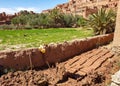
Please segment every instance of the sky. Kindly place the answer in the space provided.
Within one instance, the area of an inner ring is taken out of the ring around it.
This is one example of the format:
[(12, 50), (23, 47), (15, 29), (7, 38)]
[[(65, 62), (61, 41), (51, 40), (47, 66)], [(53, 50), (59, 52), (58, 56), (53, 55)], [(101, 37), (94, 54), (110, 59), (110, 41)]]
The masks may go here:
[(13, 14), (22, 10), (35, 11), (33, 12), (39, 13), (43, 10), (50, 9), (54, 8), (57, 4), (60, 4), (68, 2), (68, 0), (0, 0), (0, 13), (5, 12), (8, 14)]

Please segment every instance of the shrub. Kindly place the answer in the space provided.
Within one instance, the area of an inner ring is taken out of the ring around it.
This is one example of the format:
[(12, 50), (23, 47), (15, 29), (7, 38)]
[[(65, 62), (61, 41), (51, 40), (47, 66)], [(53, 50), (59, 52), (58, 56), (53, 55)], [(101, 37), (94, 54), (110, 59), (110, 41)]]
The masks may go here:
[(88, 26), (88, 22), (87, 19), (83, 18), (82, 16), (78, 16), (77, 19), (77, 26), (81, 27)]
[(93, 28), (95, 35), (104, 34), (114, 32), (115, 26), (115, 19), (116, 15), (114, 11), (113, 10), (109, 10), (109, 11), (105, 9), (102, 9), (100, 10), (96, 13), (91, 15), (89, 19), (89, 23), (92, 28)]
[(56, 9), (53, 9), (49, 14), (49, 19), (52, 19), (52, 24), (51, 22), (52, 27), (63, 27), (63, 15), (60, 10)]
[(11, 30), (16, 29), (16, 26), (12, 25), (0, 25), (0, 30)]
[(22, 11), (24, 12), (21, 11), (21, 15), (14, 18), (13, 18), (11, 22), (16, 26), (18, 27), (15, 29), (21, 29), (26, 28), (24, 29), (28, 28), (27, 29), (29, 28), (30, 30), (31, 27), (36, 28), (45, 28), (60, 27), (72, 27), (81, 26), (81, 27), (86, 25), (86, 21), (83, 17), (79, 16), (77, 16), (70, 14), (65, 14), (60, 11), (61, 10), (55, 9), (53, 10), (49, 13), (42, 14), (44, 13), (38, 14), (30, 14), (26, 12)]
[(62, 19), (63, 21), (64, 26), (67, 27), (72, 27), (75, 23), (76, 25), (76, 21), (75, 16), (74, 16), (70, 14), (64, 14)]

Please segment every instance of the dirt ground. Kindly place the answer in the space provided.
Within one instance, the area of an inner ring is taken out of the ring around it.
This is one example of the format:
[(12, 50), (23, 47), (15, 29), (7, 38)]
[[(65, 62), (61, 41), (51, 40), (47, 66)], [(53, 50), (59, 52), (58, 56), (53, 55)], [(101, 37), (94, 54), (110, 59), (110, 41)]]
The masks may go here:
[(0, 78), (0, 86), (106, 86), (110, 84), (111, 76), (113, 74), (120, 68), (120, 62), (118, 59), (120, 56), (117, 56), (112, 52), (107, 49), (102, 47), (103, 48), (94, 49), (90, 51), (84, 53), (80, 55), (74, 57), (66, 61), (59, 63), (57, 63), (53, 66), (47, 65), (50, 66), (46, 69), (42, 70), (30, 70), (22, 71), (10, 72), (7, 74), (2, 75)]

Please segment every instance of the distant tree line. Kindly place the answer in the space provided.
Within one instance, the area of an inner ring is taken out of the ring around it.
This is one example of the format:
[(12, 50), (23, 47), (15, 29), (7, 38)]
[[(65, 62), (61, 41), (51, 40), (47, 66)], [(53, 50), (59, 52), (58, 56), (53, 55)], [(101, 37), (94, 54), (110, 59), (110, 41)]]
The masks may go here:
[(28, 12), (21, 11), (21, 15), (16, 17), (11, 20), (12, 25), (8, 25), (8, 26), (6, 25), (0, 26), (0, 30), (1, 28), (6, 29), (30, 29), (37, 28), (35, 29), (48, 28), (56, 28), (63, 27), (61, 28), (68, 27), (87, 27), (85, 26), (91, 27), (93, 28), (95, 35), (104, 34), (114, 32), (115, 25), (116, 13), (115, 11), (111, 10), (102, 9), (95, 13), (91, 15), (86, 19), (81, 16), (77, 15), (67, 14), (61, 13), (59, 10), (55, 9), (50, 12), (48, 13), (35, 14), (31, 14)]
[(23, 26), (27, 28), (49, 28), (54, 27), (52, 28), (56, 27), (54, 28), (61, 27), (75, 27), (88, 25), (86, 23), (86, 19), (85, 19), (81, 16), (75, 15), (77, 16), (75, 16), (71, 14), (64, 14), (59, 11), (60, 10), (55, 9), (53, 10), (49, 13), (46, 13), (42, 14), (44, 13), (38, 14), (26, 14), (24, 13), (19, 16), (16, 17), (12, 19), (11, 23), (12, 21), (12, 25), (13, 24), (16, 26)]

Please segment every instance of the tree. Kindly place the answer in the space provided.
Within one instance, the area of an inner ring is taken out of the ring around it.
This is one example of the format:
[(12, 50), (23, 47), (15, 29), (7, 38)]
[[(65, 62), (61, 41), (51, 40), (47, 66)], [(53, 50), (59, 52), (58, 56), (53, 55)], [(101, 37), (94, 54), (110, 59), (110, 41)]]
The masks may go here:
[(111, 9), (111, 10), (102, 9), (100, 10), (96, 13), (91, 15), (89, 19), (89, 23), (92, 28), (93, 28), (95, 35), (100, 35), (108, 33), (114, 32), (115, 22), (116, 13)]
[(62, 12), (58, 9), (53, 9), (50, 13), (50, 17), (54, 20), (54, 24), (53, 27), (61, 27), (63, 25), (61, 25), (63, 21), (62, 18)]
[(120, 0), (119, 0), (117, 13), (116, 22), (115, 32), (114, 35), (113, 46), (120, 46)]
[(73, 15), (69, 14), (65, 14), (62, 16), (62, 20), (63, 22), (65, 27), (72, 27), (75, 23), (76, 25), (76, 21), (77, 21), (75, 17)]
[(77, 26), (81, 27), (88, 26), (88, 24), (87, 19), (83, 18), (82, 16), (78, 16), (77, 21)]

